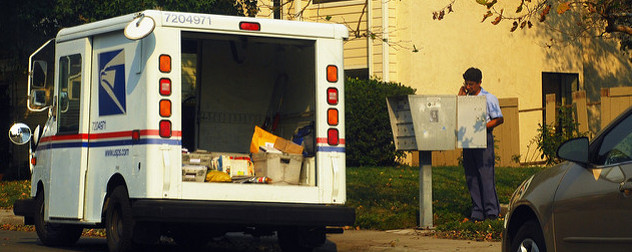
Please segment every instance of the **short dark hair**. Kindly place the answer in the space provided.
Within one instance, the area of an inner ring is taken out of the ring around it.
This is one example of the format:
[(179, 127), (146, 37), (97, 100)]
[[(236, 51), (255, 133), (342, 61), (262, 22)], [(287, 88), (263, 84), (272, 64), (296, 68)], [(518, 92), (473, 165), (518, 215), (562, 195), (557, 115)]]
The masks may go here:
[(466, 71), (463, 75), (464, 80), (467, 81), (474, 81), (478, 83), (480, 83), (482, 79), (482, 72), (478, 68), (470, 67), (470, 68), (466, 70)]

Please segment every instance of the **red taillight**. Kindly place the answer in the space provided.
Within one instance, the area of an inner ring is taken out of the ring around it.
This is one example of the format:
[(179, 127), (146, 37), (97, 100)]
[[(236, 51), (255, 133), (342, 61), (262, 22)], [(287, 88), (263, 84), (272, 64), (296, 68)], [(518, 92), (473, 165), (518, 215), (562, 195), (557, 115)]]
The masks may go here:
[(171, 80), (168, 78), (161, 78), (159, 82), (160, 88), (159, 86), (159, 91), (162, 96), (169, 96), (171, 93)]
[(338, 80), (338, 69), (336, 66), (332, 65), (328, 65), (327, 68), (327, 80), (330, 82), (337, 82)]
[(31, 165), (35, 166), (37, 163), (37, 158), (36, 157), (32, 157), (30, 161)]
[(260, 29), (261, 28), (259, 23), (251, 22), (240, 22), (239, 26), (241, 30), (248, 30), (255, 31), (259, 31)]
[(164, 73), (168, 73), (171, 72), (171, 57), (168, 55), (164, 55), (164, 54), (159, 56), (159, 70)]
[(159, 112), (160, 116), (164, 117), (168, 117), (171, 116), (171, 101), (166, 99), (162, 99), (164, 100), (160, 100), (159, 107)]
[(328, 108), (327, 116), (328, 124), (333, 126), (338, 125), (338, 111), (339, 110), (330, 108), (329, 110)]
[(141, 133), (140, 135), (140, 130), (133, 130), (132, 133), (132, 140), (135, 141), (139, 141), (140, 139)]
[(330, 128), (327, 133), (328, 135), (328, 136), (327, 140), (329, 145), (338, 145), (339, 143), (339, 135), (338, 130), (334, 128)]
[(161, 120), (159, 124), (159, 133), (160, 137), (167, 138), (171, 137), (171, 122), (168, 120)]
[(327, 91), (327, 100), (328, 104), (332, 105), (336, 105), (338, 102), (338, 90), (335, 88), (328, 88)]

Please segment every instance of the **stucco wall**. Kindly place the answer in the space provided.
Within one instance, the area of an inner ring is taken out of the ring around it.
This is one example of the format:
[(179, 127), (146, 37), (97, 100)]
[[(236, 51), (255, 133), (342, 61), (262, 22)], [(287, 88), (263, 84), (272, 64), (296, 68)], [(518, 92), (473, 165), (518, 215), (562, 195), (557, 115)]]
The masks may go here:
[[(518, 98), (518, 108), (522, 110), (542, 108), (542, 73), (564, 73), (577, 74), (580, 89), (586, 90), (589, 105), (588, 110), (590, 129), (593, 133), (600, 130), (600, 90), (607, 87), (632, 86), (632, 70), (629, 57), (618, 50), (618, 42), (598, 37), (580, 38), (568, 36), (576, 31), (578, 20), (571, 11), (562, 16), (557, 15), (553, 9), (544, 24), (532, 19), (533, 28), (518, 29), (514, 32), (510, 32), (512, 21), (505, 20), (497, 25), (490, 24), (494, 16), (482, 23), (483, 14), (488, 10), (473, 0), (454, 1), (452, 8), (454, 12), (446, 15), (442, 21), (433, 20), (432, 13), (450, 4), (452, 0), (412, 1), (389, 1), (371, 0), (366, 12), (362, 14), (363, 1), (350, 0), (310, 6), (302, 20), (323, 22), (323, 17), (332, 17), (327, 22), (346, 23), (351, 29), (359, 27), (372, 27), (371, 31), (378, 34), (377, 39), (352, 37), (345, 45), (345, 63), (348, 69), (368, 66), (370, 76), (381, 78), (384, 69), (382, 63), (383, 58), (382, 27), (382, 6), (388, 6), (389, 62), (388, 79), (417, 89), (419, 94), (455, 94), (463, 82), (462, 73), (470, 66), (479, 67), (483, 73), (483, 88), (493, 93), (499, 98)], [(537, 133), (538, 124), (542, 122), (542, 111), (520, 112), (520, 145), (521, 161), (533, 161), (535, 146), (530, 144)], [(519, 1), (501, 1), (494, 7), (499, 10), (504, 9), (506, 15), (513, 15)], [(356, 25), (360, 15), (366, 16), (361, 21), (371, 23)], [(310, 1), (297, 1), (296, 3), (305, 4)], [(361, 57), (368, 57), (365, 62)]]
[[(403, 51), (398, 54), (398, 81), (417, 89), (419, 94), (434, 94), (455, 93), (463, 82), (462, 73), (470, 66), (479, 67), (483, 73), (483, 88), (502, 98), (517, 97), (519, 101), (519, 110), (542, 107), (542, 72), (575, 73), (579, 75), (580, 89), (586, 89), (589, 102), (598, 102), (600, 88), (608, 86), (631, 85), (630, 65), (625, 56), (617, 52), (618, 44), (614, 41), (597, 38), (585, 39), (573, 39), (551, 29), (553, 27), (570, 31), (576, 27), (573, 17), (569, 15), (561, 17), (554, 13), (547, 18), (551, 27), (533, 20), (534, 28), (510, 32), (512, 22), (506, 20), (495, 26), (490, 23), (493, 17), (481, 23), (485, 8), (472, 1), (456, 1), (453, 6), (454, 12), (446, 15), (442, 21), (432, 20), (432, 13), (446, 6), (451, 1), (425, 1), (422, 5), (415, 1), (400, 1), (397, 9), (398, 27), (408, 27), (400, 30), (402, 40), (410, 40), (420, 52)], [(538, 123), (542, 123), (542, 111), (520, 113), (520, 150), (523, 162), (526, 156), (534, 151), (534, 145), (529, 148), (530, 141), (537, 135)], [(589, 106), (591, 130), (598, 131), (598, 106)], [(504, 10), (515, 10), (515, 3), (510, 3)]]

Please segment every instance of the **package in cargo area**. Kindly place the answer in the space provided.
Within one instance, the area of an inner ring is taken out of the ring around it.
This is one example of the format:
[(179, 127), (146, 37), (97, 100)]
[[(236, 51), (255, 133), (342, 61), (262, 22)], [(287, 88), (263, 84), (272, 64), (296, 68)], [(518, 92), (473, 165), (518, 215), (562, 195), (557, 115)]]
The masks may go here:
[(197, 152), (189, 153), (183, 153), (182, 156), (182, 164), (185, 165), (200, 165), (205, 166), (211, 168), (212, 166), (212, 154), (208, 152), (204, 151), (195, 151)]
[(220, 155), (216, 157), (213, 157), (211, 169), (224, 172), (230, 175), (230, 177), (244, 177), (242, 176), (250, 177), (254, 176), (254, 168), (252, 162), (248, 156), (237, 155), (233, 156), (229, 155)]
[(182, 168), (182, 179), (183, 181), (204, 182), (206, 175), (207, 171), (207, 167), (202, 165), (184, 165)]
[(281, 154), (275, 153), (265, 153), (262, 152), (258, 153), (252, 154), (254, 165), (255, 175), (268, 177), (272, 180), (271, 183), (276, 184), (291, 184), (295, 185), (299, 184), (299, 180), (301, 172), (303, 157), (301, 154), (289, 154), (285, 153)]

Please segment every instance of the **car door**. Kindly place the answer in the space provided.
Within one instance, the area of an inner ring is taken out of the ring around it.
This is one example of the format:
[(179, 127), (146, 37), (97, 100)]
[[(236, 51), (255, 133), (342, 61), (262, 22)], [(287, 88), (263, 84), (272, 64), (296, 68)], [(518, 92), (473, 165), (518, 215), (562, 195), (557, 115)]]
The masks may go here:
[(562, 181), (556, 193), (553, 209), (553, 217), (557, 251), (630, 251), (632, 247), (632, 187), (632, 118), (629, 112), (626, 118), (617, 121), (616, 125), (611, 127), (595, 140), (591, 146), (590, 163), (586, 166), (572, 164)]

